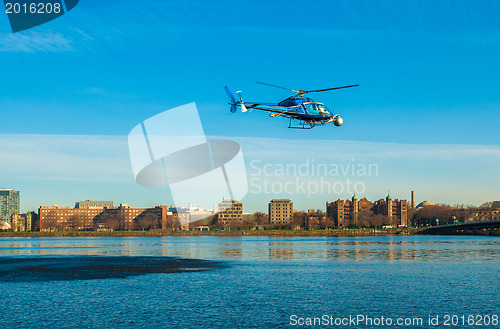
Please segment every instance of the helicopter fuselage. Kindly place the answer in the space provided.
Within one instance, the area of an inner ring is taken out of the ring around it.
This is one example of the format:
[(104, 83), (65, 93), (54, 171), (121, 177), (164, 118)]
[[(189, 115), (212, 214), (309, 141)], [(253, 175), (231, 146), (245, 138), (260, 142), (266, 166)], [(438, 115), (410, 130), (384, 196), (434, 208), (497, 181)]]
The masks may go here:
[(313, 123), (324, 123), (333, 119), (334, 115), (323, 103), (317, 102), (308, 97), (292, 96), (278, 103), (262, 103), (245, 101), (244, 104), (249, 109), (257, 109), (270, 111), (272, 116), (286, 116)]

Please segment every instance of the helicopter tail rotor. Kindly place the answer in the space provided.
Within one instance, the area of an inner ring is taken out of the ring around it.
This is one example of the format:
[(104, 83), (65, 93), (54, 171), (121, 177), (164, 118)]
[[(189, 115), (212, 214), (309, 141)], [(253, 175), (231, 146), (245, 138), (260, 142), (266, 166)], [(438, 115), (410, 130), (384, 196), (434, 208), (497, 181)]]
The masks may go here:
[(230, 101), (229, 105), (231, 105), (230, 110), (231, 113), (235, 113), (237, 109), (237, 102), (233, 94), (232, 94), (227, 86), (224, 87), (224, 88), (228, 96)]

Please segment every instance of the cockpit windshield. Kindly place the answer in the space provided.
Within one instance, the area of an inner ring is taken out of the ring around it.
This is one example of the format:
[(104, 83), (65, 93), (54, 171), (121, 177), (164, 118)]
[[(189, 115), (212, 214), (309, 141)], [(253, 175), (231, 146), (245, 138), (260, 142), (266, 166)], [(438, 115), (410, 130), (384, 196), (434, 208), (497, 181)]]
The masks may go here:
[(329, 111), (328, 110), (323, 104), (319, 103), (304, 103), (304, 105), (306, 108), (308, 114), (314, 115), (327, 116), (329, 115)]

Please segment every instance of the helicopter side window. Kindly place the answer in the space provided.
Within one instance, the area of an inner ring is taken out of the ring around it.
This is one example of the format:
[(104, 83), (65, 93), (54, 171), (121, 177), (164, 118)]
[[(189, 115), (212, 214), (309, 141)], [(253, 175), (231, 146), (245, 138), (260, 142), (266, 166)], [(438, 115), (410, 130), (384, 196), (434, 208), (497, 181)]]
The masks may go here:
[(304, 113), (304, 110), (302, 106), (300, 105), (294, 108), (295, 112), (300, 113)]
[(304, 104), (308, 113), (308, 114), (315, 115), (320, 115), (320, 113), (317, 108), (316, 105), (317, 104), (312, 103), (314, 104), (308, 103), (310, 104)]

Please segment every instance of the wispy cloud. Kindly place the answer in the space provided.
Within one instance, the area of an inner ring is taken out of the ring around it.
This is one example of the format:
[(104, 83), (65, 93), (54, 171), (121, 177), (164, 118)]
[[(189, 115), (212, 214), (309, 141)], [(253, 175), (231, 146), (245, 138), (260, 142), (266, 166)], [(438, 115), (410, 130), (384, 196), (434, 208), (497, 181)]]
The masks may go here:
[(131, 172), (127, 157), (127, 137), (105, 136), (81, 136), (59, 135), (0, 135), (0, 158), (5, 160), (0, 164), (2, 174), (8, 177), (29, 177), (33, 180), (63, 180), (112, 181), (122, 180), (131, 177)]
[[(479, 161), (481, 157), (488, 156), (493, 157), (496, 161), (500, 161), (500, 145), (472, 145), (450, 144), (418, 144), (384, 143), (356, 141), (328, 140), (295, 140), (268, 138), (232, 138), (239, 141), (243, 145), (253, 145), (254, 147), (246, 151), (246, 155), (265, 156), (271, 156), (275, 158), (282, 158), (286, 155), (297, 156), (296, 152), (303, 152), (299, 154), (314, 154), (322, 158), (352, 159), (352, 157), (369, 159), (376, 158), (388, 160), (405, 159), (411, 160), (416, 159), (423, 159), (432, 160), (443, 159), (451, 161), (465, 159), (475, 159)], [(293, 147), (294, 154), (290, 154), (290, 147)]]
[(73, 51), (71, 39), (58, 32), (46, 31), (39, 32), (37, 31), (27, 31), (27, 32), (12, 34), (14, 33), (0, 33), (0, 52), (20, 52), (31, 53), (39, 51), (46, 52)]

